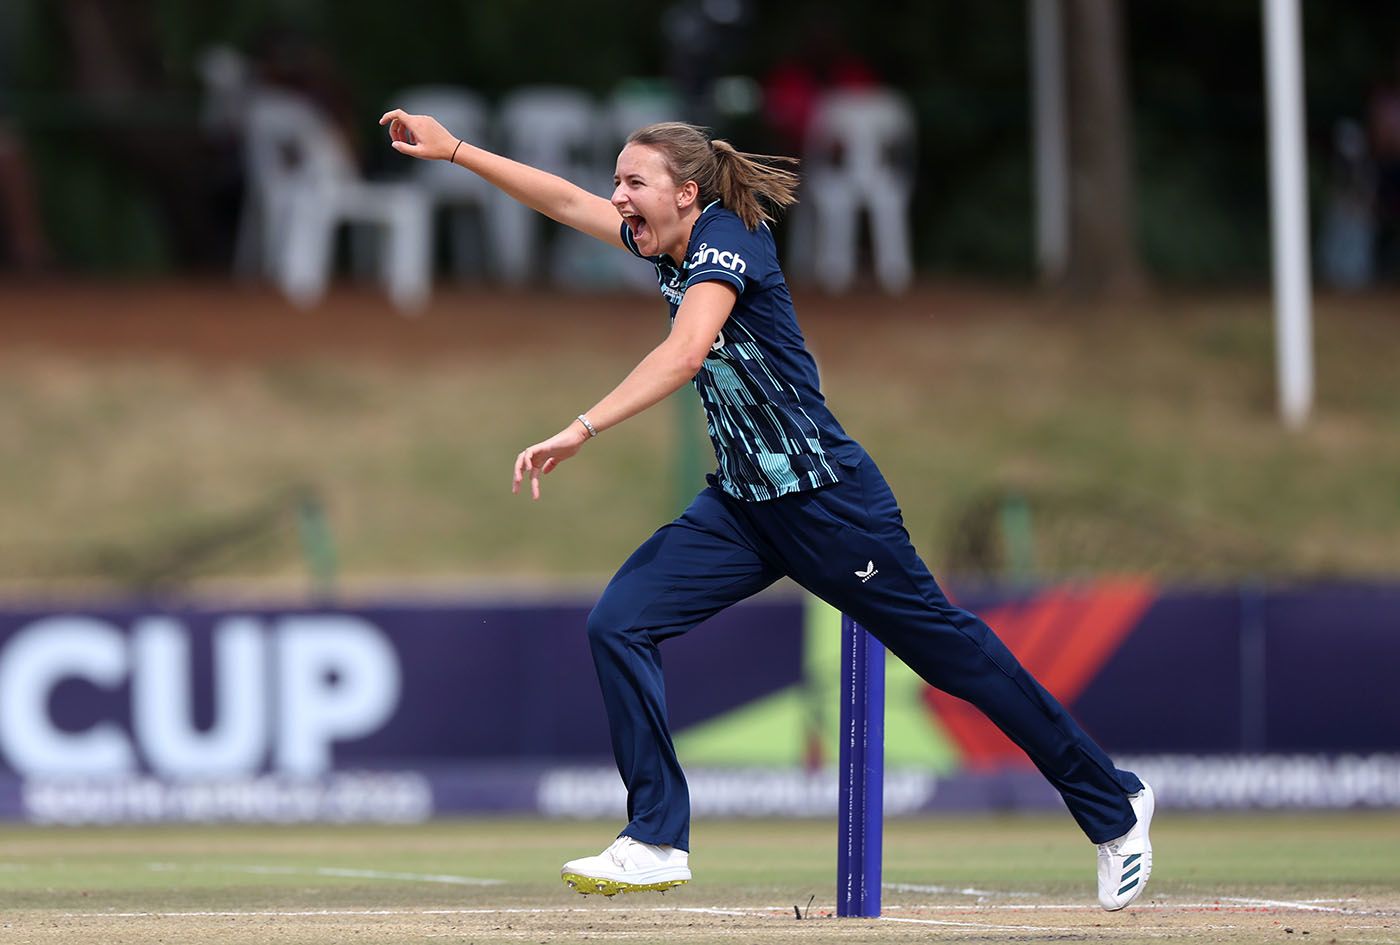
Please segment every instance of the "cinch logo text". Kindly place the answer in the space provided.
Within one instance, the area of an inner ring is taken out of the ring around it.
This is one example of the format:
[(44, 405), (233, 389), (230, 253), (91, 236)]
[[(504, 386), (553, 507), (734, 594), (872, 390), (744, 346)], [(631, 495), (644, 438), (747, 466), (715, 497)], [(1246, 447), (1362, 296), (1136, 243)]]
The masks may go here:
[(741, 274), (746, 272), (746, 263), (738, 253), (710, 248), (707, 243), (702, 243), (697, 251), (691, 258), (690, 267), (694, 269), (704, 264), (713, 262), (724, 268)]

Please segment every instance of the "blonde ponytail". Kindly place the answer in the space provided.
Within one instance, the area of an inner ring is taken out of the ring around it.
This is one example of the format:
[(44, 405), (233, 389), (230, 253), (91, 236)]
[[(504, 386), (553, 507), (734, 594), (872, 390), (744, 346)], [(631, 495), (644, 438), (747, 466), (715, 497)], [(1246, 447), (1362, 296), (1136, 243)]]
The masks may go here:
[(710, 143), (716, 159), (717, 167), (715, 182), (718, 196), (724, 206), (737, 214), (751, 231), (762, 221), (771, 222), (774, 218), (770, 211), (788, 207), (797, 202), (796, 191), (799, 181), (797, 173), (772, 166), (771, 161), (797, 163), (796, 159), (754, 155), (738, 152), (727, 140), (715, 140)]
[(665, 122), (636, 130), (626, 143), (650, 146), (662, 154), (673, 179), (677, 184), (694, 179), (703, 205), (718, 199), (724, 207), (735, 213), (749, 229), (774, 220), (774, 212), (797, 203), (796, 191), (800, 180), (795, 172), (772, 165), (784, 163), (796, 165), (798, 159), (741, 153), (725, 140), (709, 140), (703, 129), (682, 122)]

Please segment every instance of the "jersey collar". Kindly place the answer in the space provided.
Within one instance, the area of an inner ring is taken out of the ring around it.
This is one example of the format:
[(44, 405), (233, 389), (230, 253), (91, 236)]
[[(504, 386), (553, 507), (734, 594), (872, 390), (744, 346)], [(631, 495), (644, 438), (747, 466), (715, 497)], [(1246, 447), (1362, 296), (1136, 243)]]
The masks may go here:
[(679, 262), (680, 267), (684, 268), (691, 256), (691, 246), (693, 242), (695, 230), (706, 216), (716, 209), (722, 210), (723, 208), (719, 199), (715, 199), (705, 206), (697, 217), (695, 222), (692, 226), (691, 234), (687, 241), (687, 247), (685, 253), (685, 258)]
[(705, 206), (692, 225), (691, 235), (688, 239), (684, 257), (678, 261), (673, 259), (667, 254), (662, 253), (661, 258), (676, 269), (684, 269), (687, 261), (690, 257), (690, 246), (693, 239), (694, 231), (704, 217), (714, 209), (718, 207), (722, 209), (719, 199), (715, 199)]

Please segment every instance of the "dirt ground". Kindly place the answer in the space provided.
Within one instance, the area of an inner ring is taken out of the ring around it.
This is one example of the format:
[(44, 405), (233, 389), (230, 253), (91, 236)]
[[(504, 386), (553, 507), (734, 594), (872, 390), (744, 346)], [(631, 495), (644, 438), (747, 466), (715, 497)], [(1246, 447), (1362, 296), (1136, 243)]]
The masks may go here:
[(1135, 905), (1121, 913), (1105, 914), (1094, 905), (1014, 901), (972, 904), (943, 899), (888, 906), (879, 919), (838, 918), (816, 911), (798, 920), (792, 906), (723, 904), (686, 906), (682, 895), (672, 904), (581, 901), (571, 905), (494, 908), (269, 910), (109, 914), (8, 913), (0, 927), (0, 941), (20, 943), (146, 943), (161, 942), (240, 943), (343, 943), (351, 940), (391, 943), (439, 940), (476, 943), (606, 941), (701, 943), (896, 943), (913, 942), (1068, 941), (1122, 943), (1169, 940), (1198, 945), (1213, 943), (1315, 942), (1320, 944), (1400, 942), (1400, 896), (1389, 900), (1276, 901), (1240, 899), (1190, 902), (1166, 897)]
[[(0, 282), (0, 335), (7, 350), (39, 349), (93, 355), (173, 355), (217, 362), (324, 356), (350, 356), (405, 360), (472, 357), (484, 352), (527, 351), (541, 345), (586, 348), (630, 332), (658, 337), (665, 331), (665, 307), (654, 293), (568, 293), (441, 285), (424, 311), (413, 315), (399, 314), (374, 287), (343, 283), (313, 309), (296, 309), (267, 287), (212, 280), (176, 282)], [(922, 286), (899, 298), (874, 295), (832, 297), (813, 292), (796, 292), (800, 321), (824, 356), (836, 356), (875, 324), (886, 327), (911, 320), (963, 317), (995, 311), (1033, 313), (1047, 307), (1030, 295), (963, 288)]]
[[(5, 350), (41, 349), (79, 354), (172, 355), (211, 361), (252, 361), (320, 355), (402, 359), (434, 359), (551, 346), (588, 347), (629, 332), (659, 337), (665, 330), (665, 306), (653, 292), (513, 290), (482, 284), (439, 283), (429, 304), (417, 314), (400, 314), (374, 285), (341, 280), (315, 308), (297, 309), (268, 286), (216, 278), (159, 281), (44, 278), (33, 282), (0, 275), (0, 339)], [(885, 339), (905, 328), (992, 318), (1050, 319), (1068, 329), (1088, 327), (1129, 314), (1168, 318), (1219, 309), (1266, 316), (1271, 306), (1266, 290), (1193, 295), (1166, 293), (1094, 307), (1026, 288), (923, 282), (897, 298), (869, 290), (836, 297), (799, 286), (792, 289), (800, 321), (811, 345), (825, 361), (862, 351), (872, 335)], [(1379, 292), (1315, 300), (1320, 316), (1334, 309), (1352, 318), (1391, 320), (1400, 304), (1400, 291)]]

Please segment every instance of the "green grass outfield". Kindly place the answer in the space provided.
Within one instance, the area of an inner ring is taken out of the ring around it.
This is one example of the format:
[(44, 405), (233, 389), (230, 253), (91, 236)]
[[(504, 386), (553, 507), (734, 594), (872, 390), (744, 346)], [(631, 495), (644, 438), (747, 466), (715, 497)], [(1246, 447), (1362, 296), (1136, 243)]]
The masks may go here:
[(942, 818), (892, 821), (886, 831), (885, 912), (882, 920), (834, 920), (835, 826), (825, 821), (701, 821), (694, 827), (693, 883), (664, 896), (579, 897), (558, 883), (562, 860), (602, 849), (616, 825), (528, 820), (444, 821), (418, 826), (174, 827), (90, 829), (8, 827), (0, 830), (0, 943), (452, 942), (675, 941), (691, 943), (1029, 940), (1400, 943), (1400, 813), (1316, 815), (1186, 816), (1163, 810), (1153, 830), (1156, 864), (1146, 900), (1115, 916), (1099, 911), (1093, 893), (1093, 851), (1066, 817)]

